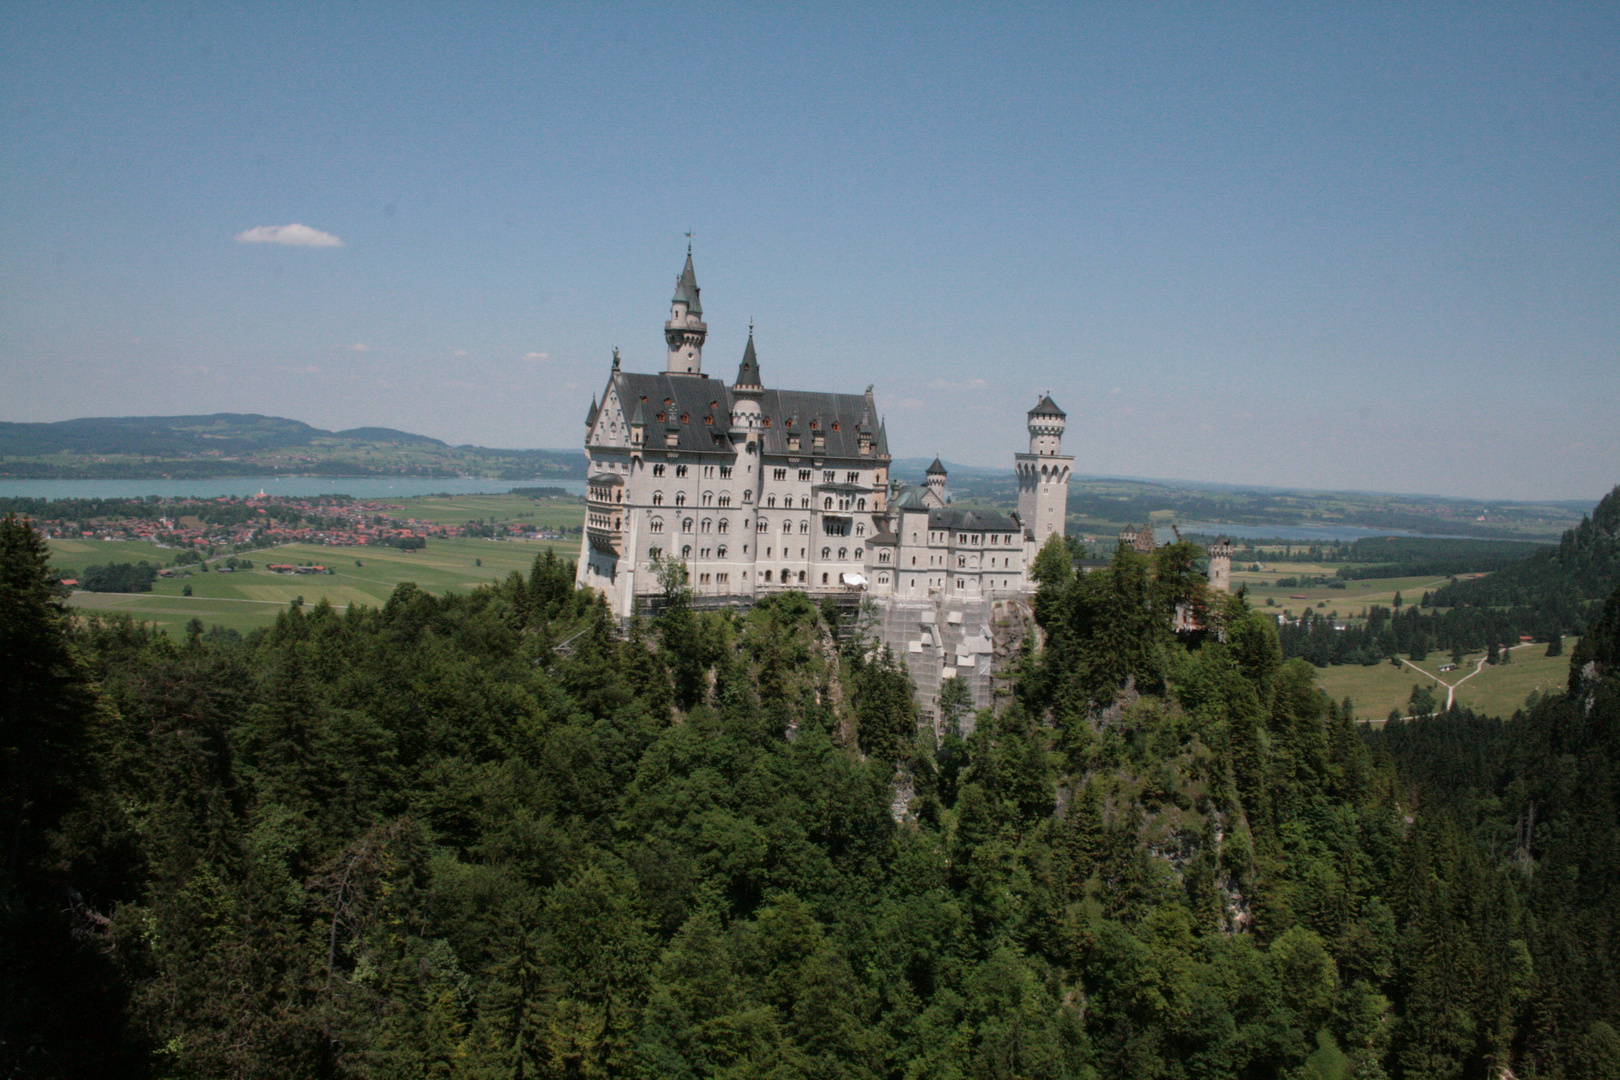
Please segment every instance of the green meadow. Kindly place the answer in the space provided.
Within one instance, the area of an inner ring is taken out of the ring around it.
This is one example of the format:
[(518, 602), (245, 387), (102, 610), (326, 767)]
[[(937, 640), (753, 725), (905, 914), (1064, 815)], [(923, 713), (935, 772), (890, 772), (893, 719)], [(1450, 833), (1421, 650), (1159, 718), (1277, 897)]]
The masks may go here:
[[(1392, 607), (1396, 592), (1400, 593), (1403, 605), (1417, 604), (1424, 591), (1433, 591), (1446, 583), (1449, 578), (1434, 575), (1345, 581), (1343, 589), (1320, 586), (1277, 586), (1278, 579), (1319, 575), (1333, 576), (1342, 564), (1298, 563), (1261, 563), (1262, 571), (1239, 570), (1235, 559), (1231, 585), (1234, 590), (1245, 586), (1251, 606), (1266, 610), (1290, 610), (1296, 615), (1308, 606), (1324, 613), (1336, 610), (1342, 617), (1359, 617), (1363, 609), (1376, 605)], [(1267, 599), (1274, 601), (1275, 607), (1268, 607)]]
[[(381, 605), (402, 581), (436, 593), (469, 590), (501, 579), (514, 570), (526, 573), (535, 557), (551, 547), (563, 558), (577, 558), (578, 541), (491, 540), (467, 538), (447, 540), (429, 539), (424, 550), (406, 551), (381, 547), (340, 547), (294, 544), (242, 553), (255, 564), (252, 570), (225, 573), (188, 568), (191, 574), (158, 580), (150, 594), (73, 593), (70, 603), (85, 615), (122, 613), (179, 635), (190, 618), (244, 632), (273, 623), (276, 613), (301, 596), (307, 606), (325, 599), (340, 609), (352, 604)], [(331, 568), (332, 574), (295, 575), (274, 573), (265, 568), (271, 563), (316, 564)], [(121, 554), (116, 561), (163, 561), (173, 553), (147, 545), (129, 545), (146, 551)], [(52, 541), (53, 559), (60, 558), (56, 550), (58, 542)], [(181, 595), (188, 584), (194, 595)]]
[[(1436, 654), (1414, 666), (1403, 662), (1398, 668), (1385, 661), (1372, 666), (1348, 665), (1331, 666), (1318, 671), (1318, 685), (1336, 701), (1351, 699), (1356, 719), (1364, 721), (1383, 721), (1393, 709), (1405, 713), (1413, 685), (1428, 681), (1442, 706), (1447, 690), (1442, 682), (1457, 684), (1458, 680), (1473, 673), (1483, 651), (1467, 655), (1456, 671), (1439, 672), (1440, 665), (1450, 663), (1450, 657)], [(1458, 704), (1487, 715), (1505, 717), (1524, 705), (1531, 692), (1545, 693), (1562, 689), (1567, 682), (1569, 655), (1578, 639), (1564, 638), (1564, 656), (1547, 657), (1545, 642), (1512, 648), (1510, 663), (1485, 667), (1458, 685), (1455, 697)]]
[(543, 528), (578, 527), (582, 522), (584, 499), (575, 496), (538, 498), (509, 494), (483, 495), (423, 496), (389, 501), (390, 505), (398, 506), (395, 516), (446, 525), (459, 525), (475, 522), (486, 524), (518, 523)]

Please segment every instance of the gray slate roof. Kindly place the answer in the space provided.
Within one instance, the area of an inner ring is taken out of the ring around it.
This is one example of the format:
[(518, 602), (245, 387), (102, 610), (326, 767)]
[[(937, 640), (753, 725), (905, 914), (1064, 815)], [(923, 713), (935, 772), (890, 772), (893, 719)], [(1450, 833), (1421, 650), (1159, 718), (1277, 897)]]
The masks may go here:
[(947, 507), (931, 510), (929, 516), (929, 528), (968, 531), (999, 532), (1021, 532), (1020, 524), (1009, 517), (996, 511), (963, 509)]
[(751, 328), (743, 356), (734, 385), (740, 387), (761, 387), (760, 374), (753, 337)]
[(947, 475), (947, 471), (938, 456), (937, 456), (926, 470), (926, 475)]
[(1053, 416), (1059, 418), (1066, 418), (1066, 413), (1058, 407), (1049, 395), (1044, 395), (1034, 408), (1030, 411), (1029, 416)]
[(687, 303), (689, 313), (695, 316), (701, 316), (701, 309), (699, 300), (700, 290), (695, 281), (695, 273), (690, 248), (689, 249), (684, 267), (678, 279), (672, 302), (683, 301)]
[[(678, 430), (675, 449), (684, 452), (732, 452), (727, 436), (734, 399), (733, 391), (720, 380), (698, 376), (618, 372), (611, 378), (624, 408), (634, 410), (634, 403), (645, 403), (648, 452), (664, 449), (663, 431)], [(873, 453), (864, 456), (859, 453), (858, 429), (862, 423), (872, 427), (871, 405), (863, 395), (839, 394), (767, 389), (760, 396), (760, 411), (769, 424), (763, 433), (764, 454), (787, 456), (787, 435), (791, 432), (801, 436), (800, 450), (794, 456), (858, 459), (876, 463), (882, 459), (875, 442)], [(813, 450), (815, 434), (825, 435), (825, 447), (817, 456)], [(810, 429), (812, 420), (819, 426), (815, 432)]]

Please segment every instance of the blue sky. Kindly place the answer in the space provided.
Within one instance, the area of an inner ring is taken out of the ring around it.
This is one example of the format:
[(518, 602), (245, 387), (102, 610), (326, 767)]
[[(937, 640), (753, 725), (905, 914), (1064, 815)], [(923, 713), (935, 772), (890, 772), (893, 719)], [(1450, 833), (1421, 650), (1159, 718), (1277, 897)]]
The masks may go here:
[[(574, 447), (615, 345), (636, 370), (662, 366), (661, 326), (691, 228), (710, 335), (705, 370), (731, 379), (752, 317), (768, 384), (857, 392), (874, 383), (896, 453), (999, 466), (1024, 442), (1023, 414), (1045, 390), (1069, 411), (1067, 447), (1081, 473), (1517, 498), (1596, 498), (1620, 480), (1620, 11), (1615, 5), (1040, 5), (34, 4), (12, 0), (0, 21), (0, 420), (251, 410), (335, 428), (379, 424), (491, 447)], [(236, 236), (298, 223), (342, 246), (239, 242)]]

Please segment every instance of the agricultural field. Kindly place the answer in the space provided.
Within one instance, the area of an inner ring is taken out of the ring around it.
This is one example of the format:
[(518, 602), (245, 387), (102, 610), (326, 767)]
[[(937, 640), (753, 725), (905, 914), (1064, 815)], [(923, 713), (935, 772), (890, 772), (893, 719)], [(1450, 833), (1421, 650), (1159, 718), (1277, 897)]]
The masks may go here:
[(52, 566), (60, 571), (73, 571), (72, 577), (81, 574), (87, 566), (101, 564), (146, 562), (155, 567), (170, 566), (178, 553), (178, 549), (159, 547), (145, 540), (86, 540), (53, 538), (48, 541)]
[(445, 525), (462, 525), (471, 522), (486, 524), (520, 523), (540, 528), (578, 528), (582, 523), (584, 502), (582, 497), (533, 497), (511, 494), (426, 496), (390, 500), (390, 505), (398, 505), (397, 516)]
[(1434, 655), (1415, 665), (1403, 661), (1398, 668), (1385, 661), (1372, 666), (1338, 665), (1319, 670), (1317, 684), (1337, 702), (1350, 697), (1358, 721), (1382, 722), (1393, 709), (1405, 713), (1413, 685), (1428, 681), (1442, 706), (1446, 696), (1446, 682), (1457, 686), (1456, 703), (1487, 715), (1506, 717), (1522, 705), (1532, 692), (1544, 693), (1561, 690), (1566, 684), (1569, 667), (1569, 654), (1579, 639), (1564, 638), (1564, 656), (1547, 657), (1545, 642), (1513, 647), (1509, 664), (1484, 667), (1474, 674), (1483, 651), (1465, 655), (1463, 664), (1454, 671), (1442, 672), (1438, 668), (1451, 662), (1449, 656)]
[[(1376, 605), (1392, 607), (1396, 592), (1400, 592), (1403, 605), (1415, 605), (1425, 591), (1433, 591), (1448, 582), (1448, 577), (1434, 575), (1345, 581), (1343, 589), (1320, 586), (1277, 586), (1277, 579), (1321, 575), (1332, 577), (1339, 567), (1357, 565), (1350, 563), (1261, 563), (1262, 571), (1240, 569), (1234, 559), (1232, 588), (1246, 587), (1250, 604), (1257, 609), (1269, 611), (1289, 610), (1296, 616), (1307, 606), (1325, 613), (1337, 610), (1341, 617), (1359, 617), (1363, 609)], [(1268, 599), (1274, 602), (1274, 607), (1267, 604)]]
[[(85, 615), (123, 613), (179, 636), (190, 618), (244, 632), (272, 624), (276, 614), (299, 596), (310, 606), (324, 598), (340, 609), (350, 604), (381, 605), (399, 583), (408, 581), (435, 594), (470, 589), (502, 579), (514, 570), (527, 572), (535, 557), (550, 547), (569, 561), (577, 557), (578, 541), (493, 540), (460, 538), (429, 540), (426, 548), (414, 552), (382, 547), (342, 547), (296, 544), (245, 552), (242, 556), (255, 563), (252, 570), (223, 573), (189, 567), (190, 575), (158, 580), (150, 594), (73, 593), (70, 603)], [(166, 562), (173, 552), (147, 545), (129, 545), (146, 549), (119, 553), (118, 561)], [(332, 574), (294, 575), (274, 573), (265, 568), (271, 563), (314, 564), (330, 567)], [(181, 594), (186, 585), (193, 589), (190, 598)], [(114, 561), (106, 555), (93, 561)]]

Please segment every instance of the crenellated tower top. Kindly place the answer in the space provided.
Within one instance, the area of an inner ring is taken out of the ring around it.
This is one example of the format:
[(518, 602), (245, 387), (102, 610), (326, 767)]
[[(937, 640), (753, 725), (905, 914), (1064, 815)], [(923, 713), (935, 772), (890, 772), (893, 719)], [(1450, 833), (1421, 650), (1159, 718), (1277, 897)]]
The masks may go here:
[(1049, 394), (1044, 396), (1027, 415), (1030, 440), (1029, 454), (1048, 457), (1061, 455), (1061, 439), (1066, 426), (1066, 414), (1055, 404)]

